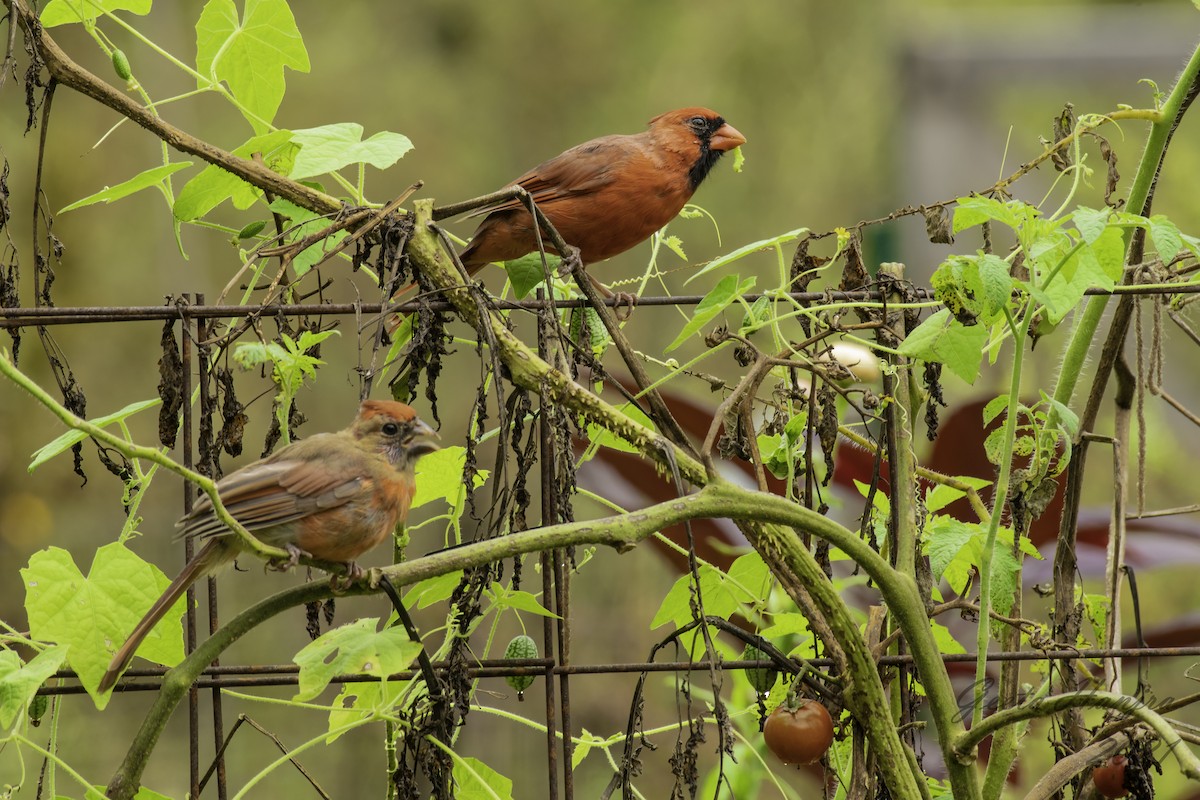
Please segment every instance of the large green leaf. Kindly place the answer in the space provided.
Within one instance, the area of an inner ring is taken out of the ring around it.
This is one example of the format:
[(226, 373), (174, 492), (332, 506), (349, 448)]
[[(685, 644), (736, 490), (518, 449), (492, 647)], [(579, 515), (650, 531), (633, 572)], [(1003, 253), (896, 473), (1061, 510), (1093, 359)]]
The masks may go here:
[(380, 678), (407, 669), (422, 650), (422, 645), (409, 639), (407, 631), (400, 626), (377, 630), (378, 618), (365, 618), (327, 632), (297, 653), (293, 661), (300, 666), (297, 695), (293, 699), (300, 701), (310, 700), (320, 694), (335, 676), (347, 674), (369, 674)]
[(301, 146), (289, 176), (296, 180), (335, 171), (350, 164), (363, 163), (382, 169), (388, 168), (413, 148), (411, 141), (401, 134), (385, 131), (377, 133), (366, 140), (362, 140), (363, 127), (356, 123), (338, 123), (307, 129), (297, 129), (293, 131), (293, 140)]
[[(304, 72), (310, 71), (310, 63), (301, 36), (286, 0), (246, 0), (244, 17), (240, 18), (233, 0), (209, 0), (197, 21), (197, 71), (214, 82), (225, 82), (257, 134), (268, 132), (285, 91), (284, 68)], [(201, 89), (208, 84), (201, 79)]]
[[(35, 553), (21, 573), (26, 592), (25, 605), (32, 636), (37, 640), (69, 645), (70, 663), (89, 692), (94, 692), (113, 655), (143, 615), (171, 582), (157, 567), (143, 560), (121, 543), (112, 543), (97, 549), (89, 574), (85, 578), (66, 550), (55, 547)], [(143, 641), (137, 652), (143, 658), (173, 666), (183, 658), (182, 631), (177, 623), (185, 608), (181, 598)], [(97, 698), (98, 708), (107, 705), (107, 699)]]

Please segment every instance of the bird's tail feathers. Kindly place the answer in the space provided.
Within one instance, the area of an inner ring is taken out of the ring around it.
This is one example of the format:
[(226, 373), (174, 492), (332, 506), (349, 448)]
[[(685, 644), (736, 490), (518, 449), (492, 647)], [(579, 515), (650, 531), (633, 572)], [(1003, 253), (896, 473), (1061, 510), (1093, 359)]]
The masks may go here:
[(210, 540), (185, 566), (181, 572), (146, 613), (114, 656), (98, 687), (98, 691), (102, 693), (112, 688), (121, 674), (129, 665), (142, 641), (169, 610), (196, 580), (209, 573), (233, 558), (235, 550), (223, 536)]

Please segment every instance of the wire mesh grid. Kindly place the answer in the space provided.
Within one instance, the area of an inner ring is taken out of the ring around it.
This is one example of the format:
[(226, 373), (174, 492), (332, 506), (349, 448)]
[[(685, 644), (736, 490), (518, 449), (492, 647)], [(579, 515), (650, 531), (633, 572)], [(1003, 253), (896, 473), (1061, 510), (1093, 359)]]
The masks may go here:
[[(557, 551), (545, 551), (540, 555), (544, 603), (555, 617), (543, 617), (542, 641), (545, 657), (532, 659), (481, 659), (466, 670), (472, 678), (538, 675), (545, 678), (547, 797), (574, 798), (572, 759), (571, 678), (610, 674), (683, 673), (707, 670), (714, 666), (707, 661), (631, 661), (581, 664), (571, 661), (570, 572)], [(194, 335), (181, 336), (184, 396), (192, 395), (194, 374), (203, 382), (211, 379), (203, 367), (206, 326), (217, 320), (268, 318), (283, 315), (357, 316), (416, 310), (416, 303), (392, 306), (376, 303), (324, 304), (279, 304), (254, 308), (204, 304), (204, 295), (183, 296), (179, 302), (161, 306), (0, 308), (0, 328), (86, 324), (116, 324), (149, 320), (177, 320)], [(225, 753), (234, 732), (247, 719), (240, 715), (232, 727), (225, 724), (222, 690), (297, 685), (299, 667), (291, 664), (221, 665), (214, 662), (190, 688), (188, 706), (190, 796), (198, 797), (214, 777), (217, 798), (226, 799)], [(1113, 658), (1167, 658), (1200, 656), (1200, 646), (1033, 650), (1014, 652), (990, 651), (988, 662)], [(207, 613), (199, 619), (193, 588), (189, 589), (185, 629), (187, 653), (197, 648), (199, 626), (206, 624), (210, 634), (219, 628), (217, 581), (207, 578)], [(538, 462), (544, 523), (554, 522), (556, 486), (545, 468), (552, 434), (543, 423), (539, 432), (541, 457)], [(126, 672), (115, 693), (159, 691), (166, 668), (133, 668)], [(189, 469), (195, 467), (195, 420), (190, 403), (182, 404), (181, 461)], [(801, 302), (881, 299), (879, 290), (850, 292), (793, 292), (790, 297)], [(201, 695), (209, 691), (214, 757), (206, 769), (201, 766)], [(1088, 294), (1181, 294), (1200, 291), (1200, 285), (1185, 285), (1168, 289), (1134, 285), (1112, 291), (1088, 290)], [(697, 294), (640, 298), (639, 307), (683, 307), (697, 305), (703, 298)], [(58, 685), (41, 690), (46, 695), (78, 695), (86, 692), (72, 670), (57, 671)], [(772, 661), (734, 660), (716, 664), (717, 669), (736, 670), (770, 667)], [(544, 300), (496, 301), (498, 309), (545, 310)], [(911, 655), (883, 655), (877, 660), (880, 667), (912, 664)], [(975, 663), (975, 653), (942, 654), (945, 663)], [(335, 684), (374, 681), (377, 677), (345, 674), (330, 681)], [(555, 307), (564, 309), (588, 305), (585, 299), (557, 301)], [(398, 672), (388, 678), (403, 681), (421, 675), (417, 669)], [(449, 303), (434, 301), (425, 307), (438, 311), (453, 310)], [(818, 658), (807, 663), (818, 668), (833, 667), (833, 660)], [(183, 513), (191, 510), (193, 492), (184, 489)], [(208, 392), (201, 392), (201, 413), (207, 413)], [(186, 543), (186, 558), (191, 559), (191, 542)], [(545, 341), (539, 341), (540, 354), (545, 355)], [(434, 662), (434, 669), (445, 668), (445, 663)], [(929, 291), (918, 289), (918, 295), (929, 296)], [(310, 777), (316, 792), (324, 793)]]

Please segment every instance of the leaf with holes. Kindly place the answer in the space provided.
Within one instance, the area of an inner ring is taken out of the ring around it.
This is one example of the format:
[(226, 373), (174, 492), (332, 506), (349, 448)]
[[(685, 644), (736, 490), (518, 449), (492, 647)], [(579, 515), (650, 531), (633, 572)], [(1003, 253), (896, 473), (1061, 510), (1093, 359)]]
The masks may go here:
[(378, 618), (365, 618), (329, 631), (305, 647), (294, 656), (294, 661), (300, 668), (297, 692), (293, 699), (299, 701), (307, 701), (319, 695), (334, 677), (341, 675), (366, 674), (382, 678), (408, 668), (421, 652), (421, 644), (410, 640), (407, 632), (402, 626), (377, 630)]

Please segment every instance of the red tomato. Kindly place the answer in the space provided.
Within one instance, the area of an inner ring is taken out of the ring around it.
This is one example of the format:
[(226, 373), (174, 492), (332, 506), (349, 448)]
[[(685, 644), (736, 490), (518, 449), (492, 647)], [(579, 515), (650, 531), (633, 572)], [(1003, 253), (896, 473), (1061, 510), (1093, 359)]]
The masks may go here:
[(1114, 755), (1107, 760), (1104, 765), (1096, 768), (1091, 775), (1098, 793), (1107, 798), (1123, 798), (1130, 792), (1124, 786), (1124, 782), (1127, 759), (1122, 755)]
[(790, 709), (786, 701), (771, 713), (764, 726), (764, 739), (769, 749), (784, 762), (790, 764), (812, 764), (820, 760), (832, 743), (834, 733), (832, 720), (826, 708), (817, 701), (801, 700), (798, 708)]

